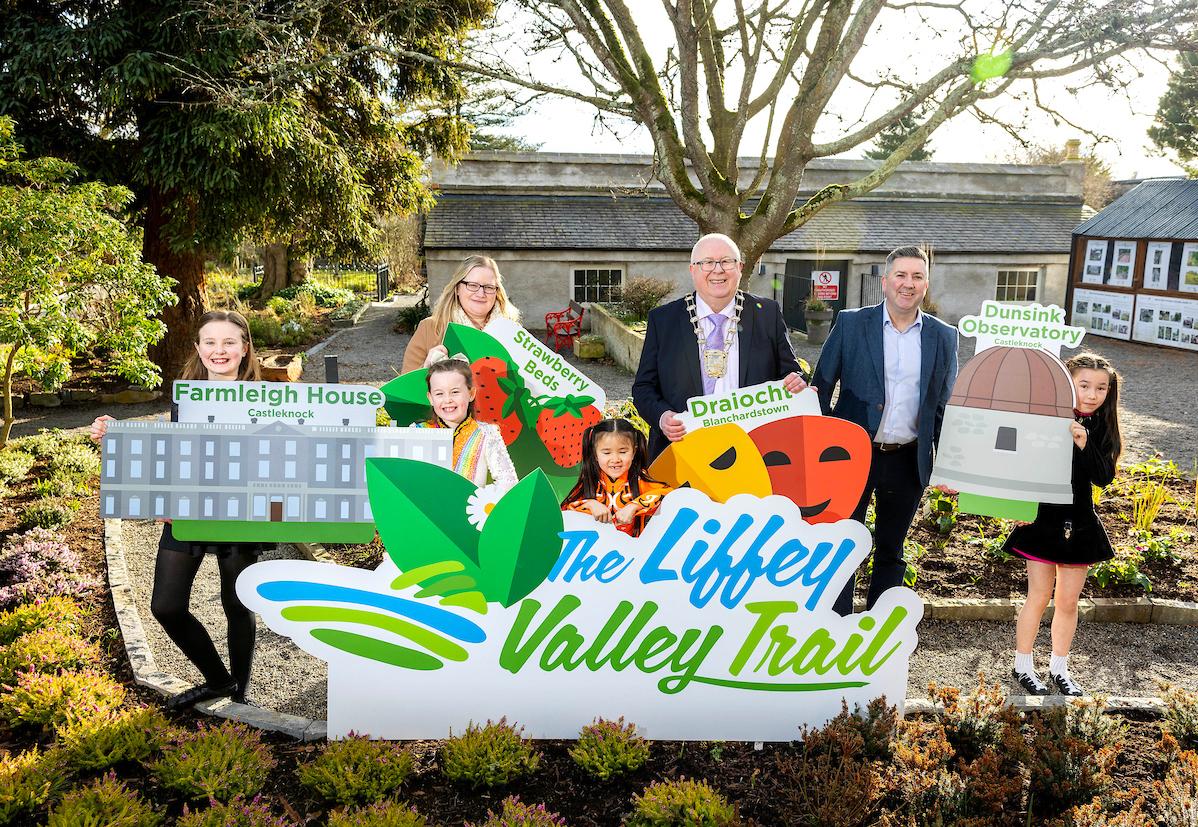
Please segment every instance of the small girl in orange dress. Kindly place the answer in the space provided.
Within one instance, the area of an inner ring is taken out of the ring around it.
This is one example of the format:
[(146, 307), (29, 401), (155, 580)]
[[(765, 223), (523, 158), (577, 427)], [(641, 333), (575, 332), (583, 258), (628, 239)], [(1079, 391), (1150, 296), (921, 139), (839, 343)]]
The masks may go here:
[(624, 418), (603, 419), (586, 430), (583, 437), (583, 463), (579, 481), (563, 502), (562, 508), (588, 514), (601, 522), (613, 522), (618, 530), (634, 537), (640, 536), (648, 519), (658, 508), (663, 497), (673, 489), (647, 475), (648, 455), (646, 437)]

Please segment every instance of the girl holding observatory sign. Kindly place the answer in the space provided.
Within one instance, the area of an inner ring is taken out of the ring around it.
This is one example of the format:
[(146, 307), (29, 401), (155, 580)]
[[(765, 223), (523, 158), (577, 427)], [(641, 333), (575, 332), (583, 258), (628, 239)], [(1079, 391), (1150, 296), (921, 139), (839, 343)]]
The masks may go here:
[[(236, 579), (270, 546), (258, 543), (213, 543), (175, 540), (169, 519), (163, 527), (156, 558), (151, 611), (171, 639), (200, 672), (205, 682), (171, 698), (166, 705), (175, 709), (226, 695), (243, 704), (252, 666), (256, 629), (256, 615), (242, 604), (235, 591)], [(246, 319), (238, 312), (213, 310), (202, 315), (197, 329), (195, 351), (179, 376), (182, 381), (260, 381), (260, 368)], [(189, 609), (192, 587), (202, 561), (207, 554), (216, 556), (221, 585), (221, 599), (228, 625), (229, 669), (225, 666), (208, 632)], [(112, 416), (102, 415), (91, 424), (91, 438), (98, 442), (103, 439)], [(172, 405), (172, 422), (177, 418), (177, 409)]]
[(1071, 676), (1067, 662), (1078, 619), (1078, 602), (1090, 565), (1113, 557), (1113, 549), (1093, 507), (1092, 485), (1105, 486), (1113, 480), (1122, 444), (1118, 421), (1118, 396), (1119, 376), (1107, 359), (1092, 353), (1080, 353), (1066, 362), (1076, 393), (1076, 406), (1071, 430), (1073, 441), (1072, 479), (1073, 503), (1063, 505), (1040, 503), (1034, 522), (1013, 529), (1003, 549), (1026, 559), (1028, 568), (1028, 597), (1018, 617), (1016, 631), (1016, 650), (1013, 677), (1030, 695), (1047, 695), (1050, 688), (1035, 671), (1032, 650), (1042, 615), (1051, 597), (1056, 599), (1051, 631), (1052, 649), (1049, 678), (1059, 693), (1079, 697), (1085, 692)]

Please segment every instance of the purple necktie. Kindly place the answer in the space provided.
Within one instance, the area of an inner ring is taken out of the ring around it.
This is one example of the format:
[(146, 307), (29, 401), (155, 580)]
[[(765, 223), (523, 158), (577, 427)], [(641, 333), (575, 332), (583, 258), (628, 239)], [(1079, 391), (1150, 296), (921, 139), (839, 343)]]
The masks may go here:
[[(706, 349), (723, 351), (725, 343), (724, 331), (727, 318), (723, 313), (713, 313), (708, 318), (712, 323), (712, 329), (706, 339)], [(702, 365), (704, 395), (709, 395), (713, 393), (717, 379), (708, 375), (706, 364)]]

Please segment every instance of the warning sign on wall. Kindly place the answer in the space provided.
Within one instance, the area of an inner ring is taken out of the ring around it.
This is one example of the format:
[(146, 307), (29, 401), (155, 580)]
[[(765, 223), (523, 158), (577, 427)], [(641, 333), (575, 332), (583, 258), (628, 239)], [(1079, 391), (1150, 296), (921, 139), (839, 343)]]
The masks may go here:
[(812, 275), (812, 283), (815, 297), (825, 301), (839, 301), (840, 271), (814, 271)]

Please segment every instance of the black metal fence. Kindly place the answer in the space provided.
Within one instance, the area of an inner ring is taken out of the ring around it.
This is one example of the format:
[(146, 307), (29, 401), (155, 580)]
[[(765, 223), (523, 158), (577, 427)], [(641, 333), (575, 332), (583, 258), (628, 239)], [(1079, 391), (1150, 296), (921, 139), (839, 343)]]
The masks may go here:
[(883, 301), (883, 295), (881, 283), (881, 269), (879, 265), (871, 265), (870, 272), (862, 273), (860, 279), (859, 306), (864, 307), (875, 305)]
[[(366, 263), (338, 264), (318, 260), (311, 269), (309, 275), (310, 281), (329, 287), (349, 290), (359, 295), (369, 295), (376, 301), (384, 301), (391, 292), (389, 263)], [(264, 265), (254, 264), (252, 270), (255, 282), (261, 282), (264, 274)]]

